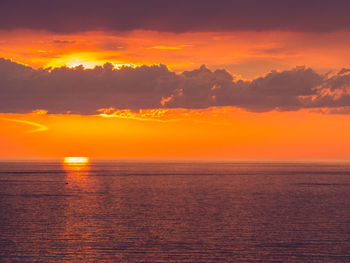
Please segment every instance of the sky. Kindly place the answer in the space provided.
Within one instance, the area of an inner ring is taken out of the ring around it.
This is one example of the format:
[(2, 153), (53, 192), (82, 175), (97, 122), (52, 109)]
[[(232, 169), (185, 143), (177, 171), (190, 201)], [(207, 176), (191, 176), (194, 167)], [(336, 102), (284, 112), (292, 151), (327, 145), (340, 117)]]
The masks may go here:
[(76, 156), (129, 158), (349, 158), (350, 135), (345, 132), (349, 129), (350, 99), (350, 2), (343, 0), (294, 1), (284, 0), (230, 0), (126, 1), (88, 0), (82, 1), (2, 0), (0, 15), (0, 157), (53, 157)]

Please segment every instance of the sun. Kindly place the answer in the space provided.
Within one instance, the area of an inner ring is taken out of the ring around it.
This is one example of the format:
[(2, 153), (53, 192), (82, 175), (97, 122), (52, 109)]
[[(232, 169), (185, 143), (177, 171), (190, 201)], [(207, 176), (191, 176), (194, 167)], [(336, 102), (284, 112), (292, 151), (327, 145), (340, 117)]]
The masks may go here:
[(66, 164), (73, 164), (80, 165), (78, 164), (83, 165), (89, 163), (89, 158), (87, 157), (64, 157), (63, 163), (64, 162)]

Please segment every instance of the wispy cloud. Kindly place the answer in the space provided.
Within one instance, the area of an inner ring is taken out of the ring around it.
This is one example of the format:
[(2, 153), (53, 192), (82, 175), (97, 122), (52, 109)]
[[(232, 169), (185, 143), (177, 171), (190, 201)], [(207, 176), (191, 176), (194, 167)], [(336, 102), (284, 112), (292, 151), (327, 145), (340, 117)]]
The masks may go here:
[(0, 117), (0, 120), (8, 121), (13, 122), (20, 123), (28, 125), (35, 127), (36, 128), (28, 131), (24, 131), (27, 133), (43, 132), (48, 130), (48, 127), (42, 124), (41, 124), (34, 122), (26, 120), (18, 119), (6, 118)]
[(212, 125), (217, 125), (217, 122), (212, 122), (205, 120), (200, 119), (206, 115), (215, 114), (217, 111), (217, 109), (209, 109), (205, 111), (201, 110), (179, 109), (151, 109), (145, 110), (141, 109), (137, 111), (132, 111), (128, 109), (122, 110), (115, 109), (113, 108), (106, 108), (97, 110), (101, 113), (97, 115), (105, 118), (114, 118), (132, 120), (142, 121), (161, 122), (165, 123), (167, 122), (171, 122), (190, 121), (200, 123), (204, 123)]
[(190, 47), (193, 45), (182, 45), (172, 46), (162, 45), (159, 45), (151, 47), (151, 49), (169, 50), (180, 50), (186, 47)]

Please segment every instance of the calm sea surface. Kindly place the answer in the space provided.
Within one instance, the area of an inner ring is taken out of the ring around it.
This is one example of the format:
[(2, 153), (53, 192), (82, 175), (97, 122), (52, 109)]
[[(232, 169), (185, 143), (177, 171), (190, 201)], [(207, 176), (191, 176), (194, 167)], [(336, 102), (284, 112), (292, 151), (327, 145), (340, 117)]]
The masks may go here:
[(93, 161), (87, 165), (63, 165), (60, 161), (0, 162), (0, 262), (7, 262), (350, 262), (350, 163), (339, 162), (144, 162), (110, 160), (106, 161)]

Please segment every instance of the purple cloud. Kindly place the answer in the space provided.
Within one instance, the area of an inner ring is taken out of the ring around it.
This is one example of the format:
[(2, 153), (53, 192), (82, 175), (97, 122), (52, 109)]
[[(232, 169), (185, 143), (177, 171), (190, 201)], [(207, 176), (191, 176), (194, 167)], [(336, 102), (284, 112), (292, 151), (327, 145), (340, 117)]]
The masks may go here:
[(175, 1), (153, 0), (146, 1), (142, 0), (131, 0), (127, 1), (117, 0), (112, 1), (108, 0), (55, 0), (51, 1), (43, 0), (2, 0), (0, 11), (0, 29), (12, 29), (23, 28), (43, 30), (65, 33), (81, 31), (98, 30), (126, 31), (131, 30), (149, 30), (175, 32), (249, 30), (257, 31), (278, 30), (309, 32), (323, 32), (350, 29), (350, 2), (346, 0), (225, 0), (181, 0)]
[(107, 63), (103, 66), (98, 66), (93, 69), (85, 69), (81, 66), (74, 68), (61, 67), (52, 70), (36, 69), (18, 64), (4, 59), (0, 59), (0, 112), (7, 113), (23, 113), (41, 109), (47, 110), (51, 113), (63, 113), (68, 112), (83, 114), (96, 114), (98, 109), (112, 107), (118, 109), (186, 108), (191, 109), (198, 109), (216, 106), (235, 106), (251, 111), (262, 112), (276, 109), (280, 111), (297, 110), (305, 108), (331, 108), (346, 107), (350, 106), (350, 71), (345, 68), (332, 76), (318, 74), (310, 68), (299, 67), (281, 72), (273, 71), (266, 75), (249, 81), (238, 80), (225, 70), (218, 70), (212, 71), (203, 66), (198, 69), (177, 74), (168, 70), (164, 65), (114, 68), (112, 64)]

